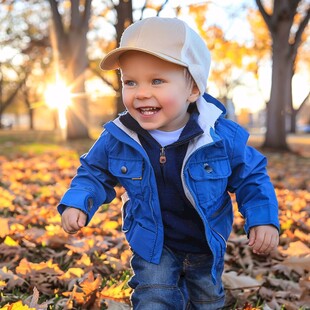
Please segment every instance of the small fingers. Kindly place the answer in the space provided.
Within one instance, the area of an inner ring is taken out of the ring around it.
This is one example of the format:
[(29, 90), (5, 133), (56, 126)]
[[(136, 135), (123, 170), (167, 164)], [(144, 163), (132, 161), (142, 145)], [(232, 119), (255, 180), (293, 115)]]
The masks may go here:
[(251, 246), (255, 254), (258, 254), (261, 247), (264, 241), (264, 234), (260, 234), (259, 232), (259, 228), (257, 227), (255, 227), (251, 229), (250, 234), (249, 246)]
[(76, 227), (66, 223), (62, 223), (62, 227), (65, 232), (69, 234), (73, 234), (77, 233), (80, 228)]
[(70, 219), (64, 219), (62, 222), (62, 226), (65, 232), (69, 233), (72, 232), (77, 232), (80, 228), (77, 224), (77, 222), (72, 220), (72, 219), (68, 218)]
[(74, 230), (70, 231), (63, 228), (64, 231), (69, 234), (76, 234), (78, 231), (79, 230), (73, 231)]
[(77, 224), (79, 228), (79, 229), (85, 226), (86, 224), (87, 216), (84, 212), (80, 211), (79, 212), (77, 220)]
[(279, 237), (277, 233), (276, 235), (272, 235), (270, 239), (270, 241), (268, 247), (266, 247), (265, 251), (264, 249), (265, 254), (269, 254), (272, 251), (277, 247), (279, 242)]
[(78, 232), (81, 228), (85, 226), (86, 220), (86, 216), (84, 213), (77, 209), (72, 208), (68, 208), (63, 212), (61, 220), (63, 229), (66, 233), (70, 234), (74, 234)]
[(251, 229), (249, 237), (249, 241), (248, 245), (251, 247), (253, 247), (255, 243), (256, 236), (256, 232), (255, 228), (253, 229)]
[(278, 236), (265, 234), (261, 240), (258, 240), (258, 241), (253, 248), (253, 252), (256, 254), (261, 255), (266, 255), (270, 253), (271, 251), (275, 249), (278, 244)]
[(253, 253), (260, 255), (265, 255), (270, 253), (278, 244), (279, 240), (279, 236), (278, 232), (276, 228), (268, 225), (269, 226), (261, 226), (253, 227), (250, 232), (250, 237), (249, 246), (251, 246), (253, 250)]
[(256, 254), (260, 254), (262, 252), (262, 248), (264, 241), (264, 236), (259, 236), (261, 237), (257, 237), (252, 247), (253, 247), (253, 252)]

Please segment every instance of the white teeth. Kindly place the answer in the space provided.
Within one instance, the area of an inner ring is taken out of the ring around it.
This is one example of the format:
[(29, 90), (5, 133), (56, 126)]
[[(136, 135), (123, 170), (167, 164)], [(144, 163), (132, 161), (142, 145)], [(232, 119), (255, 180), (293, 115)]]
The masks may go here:
[(157, 112), (158, 108), (150, 107), (148, 108), (140, 108), (140, 112), (145, 115), (151, 115)]
[(158, 108), (151, 107), (149, 108), (141, 108), (142, 111), (148, 111), (155, 110)]

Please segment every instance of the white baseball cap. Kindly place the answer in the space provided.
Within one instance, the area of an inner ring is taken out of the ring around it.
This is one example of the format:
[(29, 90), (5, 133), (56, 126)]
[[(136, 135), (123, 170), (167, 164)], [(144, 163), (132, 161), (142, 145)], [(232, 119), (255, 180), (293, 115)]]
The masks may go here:
[(138, 51), (147, 53), (169, 62), (177, 64), (188, 68), (189, 72), (196, 83), (201, 95), (205, 92), (211, 61), (211, 55), (205, 43), (199, 35), (182, 20), (174, 18), (151, 17), (135, 22), (126, 28), (121, 38), (120, 46), (107, 54), (103, 59), (100, 64), (101, 69), (106, 70), (118, 69), (120, 67), (119, 58), (122, 54), (128, 51)]

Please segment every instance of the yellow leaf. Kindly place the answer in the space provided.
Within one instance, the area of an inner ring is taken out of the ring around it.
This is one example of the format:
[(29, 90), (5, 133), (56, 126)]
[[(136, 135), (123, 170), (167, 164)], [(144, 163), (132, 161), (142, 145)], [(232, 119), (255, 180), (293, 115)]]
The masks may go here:
[(115, 221), (106, 221), (103, 226), (103, 229), (106, 230), (114, 230), (118, 228), (119, 227), (119, 223)]
[(2, 309), (1, 307), (0, 310), (35, 310), (35, 308), (30, 308), (26, 305), (23, 305), (22, 301), (17, 301), (19, 302), (16, 302), (10, 305), (10, 304), (5, 305)]
[(6, 237), (4, 241), (4, 245), (5, 244), (9, 246), (17, 246), (19, 245), (17, 241), (13, 240), (11, 237), (7, 236)]
[[(17, 223), (13, 223), (15, 224), (10, 225), (10, 230), (15, 231), (25, 231), (25, 227), (21, 224)], [(0, 224), (1, 225), (1, 221)], [(3, 226), (0, 226), (1, 227)]]
[(0, 189), (0, 204), (2, 208), (10, 208), (12, 205), (13, 199), (14, 201), (14, 196), (6, 190), (1, 188)]
[(132, 289), (130, 288), (124, 288), (127, 282), (126, 280), (118, 284), (114, 284), (108, 287), (103, 288), (101, 292), (100, 293), (101, 297), (107, 298), (111, 297), (109, 298), (119, 299), (128, 298), (132, 292)]
[(294, 221), (290, 219), (289, 218), (286, 222), (282, 222), (281, 225), (281, 229), (284, 230), (291, 229), (289, 228), (293, 225), (291, 224), (294, 224)]
[(92, 264), (91, 261), (90, 257), (85, 253), (83, 253), (82, 258), (81, 256), (80, 260), (79, 260), (75, 263), (78, 265), (90, 266)]
[(84, 270), (80, 268), (69, 268), (66, 273), (60, 276), (59, 275), (59, 279), (70, 279), (74, 277), (74, 276), (79, 278), (84, 275)]
[(65, 169), (72, 167), (72, 162), (67, 159), (68, 158), (61, 157), (57, 159), (56, 162), (56, 164), (60, 167), (58, 168)]

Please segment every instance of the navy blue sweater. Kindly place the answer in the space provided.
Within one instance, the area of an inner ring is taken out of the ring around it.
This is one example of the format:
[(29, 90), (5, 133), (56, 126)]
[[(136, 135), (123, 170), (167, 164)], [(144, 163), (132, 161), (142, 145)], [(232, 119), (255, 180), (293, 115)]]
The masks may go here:
[[(165, 245), (174, 250), (192, 253), (209, 253), (210, 251), (206, 241), (203, 223), (200, 217), (185, 195), (182, 185), (180, 174), (183, 162), (187, 149), (189, 141), (203, 132), (197, 122), (198, 116), (197, 106), (193, 104), (189, 110), (190, 114), (190, 118), (177, 141), (163, 148), (148, 132), (142, 128), (135, 119), (133, 119), (129, 113), (125, 113), (120, 117), (120, 121), (127, 127), (136, 132), (144, 149), (146, 150), (155, 173), (163, 222), (164, 227)], [(165, 156), (165, 163), (160, 163), (160, 157), (164, 150)]]

